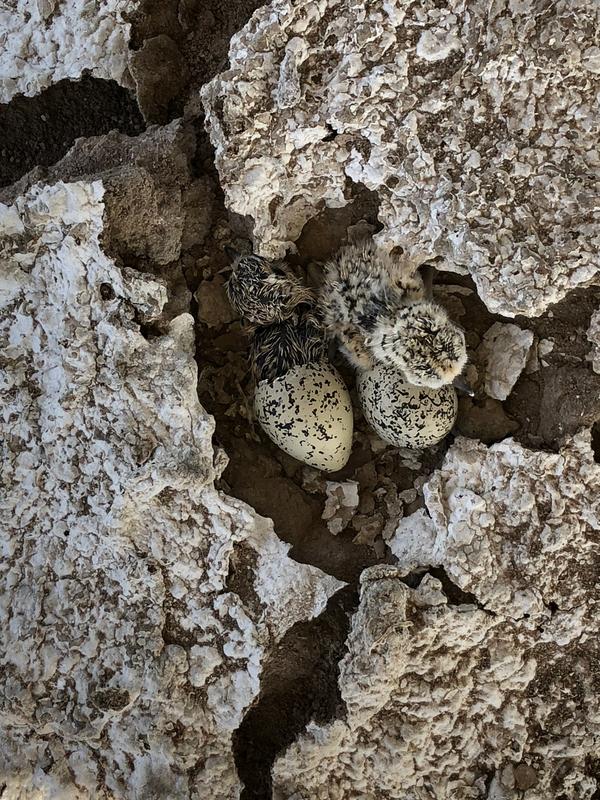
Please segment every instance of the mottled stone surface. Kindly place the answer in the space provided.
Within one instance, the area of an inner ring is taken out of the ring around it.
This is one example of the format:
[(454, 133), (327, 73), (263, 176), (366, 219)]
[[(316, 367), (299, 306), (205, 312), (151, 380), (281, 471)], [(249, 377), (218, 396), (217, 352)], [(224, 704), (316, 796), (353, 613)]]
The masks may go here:
[(570, 2), (454, 0), (441, 4), (432, 0), (376, 0), (366, 5), (358, 0), (278, 0), (258, 10), (230, 45), (230, 68), (202, 90), (207, 120), (228, 205), (235, 212), (253, 217), (255, 245), (262, 254), (280, 256), (298, 237), (305, 223), (326, 206), (336, 208), (349, 202), (351, 181), (378, 192), (383, 229), (376, 238), (384, 247), (402, 246), (417, 263), (435, 254), (442, 257), (441, 267), (471, 273), (489, 310), (506, 315), (535, 315), (598, 272), (598, 116), (594, 108), (600, 70), (600, 51), (593, 37), (600, 21), (600, 6), (591, 0), (579, 3), (575, 14)]
[(195, 138), (191, 127), (179, 119), (163, 127), (151, 126), (141, 135), (134, 137), (113, 131), (106, 135), (79, 139), (58, 163), (48, 168), (37, 167), (12, 186), (0, 190), (0, 202), (9, 203), (38, 181), (47, 184), (59, 181), (91, 180), (100, 177), (105, 187), (103, 237), (104, 247), (113, 255), (118, 255), (126, 262), (153, 268), (170, 264), (178, 259), (183, 249), (202, 242), (210, 227), (214, 192), (205, 177), (193, 177), (191, 163), (195, 149)]
[(508, 396), (526, 365), (534, 337), (533, 332), (523, 329), (516, 325), (497, 322), (484, 335), (483, 341), (478, 350), (478, 356), (485, 364), (484, 381), (485, 393), (491, 398), (504, 401)]
[(144, 336), (144, 328), (160, 315), (168, 295), (163, 284), (149, 275), (118, 267), (102, 250), (104, 188), (100, 180), (34, 186), (11, 205), (0, 205), (0, 314), (2, 467), (4, 488), (0, 501), (3, 534), (0, 573), (0, 785), (9, 798), (178, 798), (233, 800), (241, 792), (231, 752), (231, 737), (259, 689), (261, 666), (272, 647), (295, 622), (316, 616), (340, 584), (315, 568), (293, 562), (267, 522), (243, 503), (217, 492), (212, 483), (224, 466), (224, 456), (212, 448), (213, 421), (197, 401), (192, 317), (184, 314), (172, 319), (164, 335)]
[(590, 354), (590, 359), (592, 363), (592, 368), (596, 373), (600, 374), (600, 310), (597, 310), (592, 316), (587, 334), (587, 337), (592, 346)]
[[(595, 759), (600, 743), (598, 622), (600, 562), (600, 466), (594, 463), (588, 432), (568, 441), (558, 454), (530, 451), (511, 441), (489, 447), (461, 438), (452, 446), (441, 469), (425, 485), (426, 508), (402, 520), (390, 545), (400, 564), (367, 569), (361, 577), (361, 599), (347, 643), (348, 652), (341, 662), (339, 682), (346, 713), (325, 726), (312, 723), (274, 765), (275, 800), (347, 800), (382, 797), (417, 800), (517, 800), (527, 788), (527, 800), (591, 800), (600, 787)], [(428, 565), (442, 565), (452, 582), (443, 583), (427, 571)], [(402, 577), (419, 567), (424, 573), (414, 589)]]
[(139, 6), (136, 0), (53, 0), (10, 0), (0, 5), (0, 103), (6, 103), (16, 94), (35, 95), (50, 85), (66, 78), (76, 80), (86, 69), (98, 78), (113, 79), (125, 86), (133, 85), (128, 70), (128, 45), (130, 26), (125, 17)]
[(326, 500), (321, 517), (326, 523), (330, 533), (337, 535), (347, 527), (355, 515), (359, 504), (359, 485), (357, 481), (326, 481), (325, 487), (326, 491)]
[(515, 619), (529, 619), (528, 625), (539, 624), (538, 617), (547, 618), (549, 607), (556, 605), (550, 629), (571, 628), (569, 640), (580, 636), (580, 621), (595, 608), (600, 598), (593, 581), (600, 576), (600, 466), (595, 463), (588, 432), (582, 432), (566, 443), (557, 454), (530, 450), (509, 439), (488, 448), (476, 441), (460, 438), (449, 451), (442, 466), (423, 487), (428, 515), (422, 518), (428, 525), (414, 529), (415, 518), (409, 517), (402, 519), (390, 547), (403, 567), (409, 570), (419, 563), (443, 566), (452, 580), (464, 591), (473, 593), (486, 608)]

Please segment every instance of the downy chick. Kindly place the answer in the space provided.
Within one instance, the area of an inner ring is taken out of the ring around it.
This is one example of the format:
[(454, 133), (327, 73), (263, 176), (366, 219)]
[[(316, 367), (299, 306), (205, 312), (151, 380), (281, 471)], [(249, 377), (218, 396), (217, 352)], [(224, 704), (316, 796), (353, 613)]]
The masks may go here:
[(251, 336), (250, 357), (254, 376), (257, 383), (265, 379), (271, 381), (285, 374), (295, 367), (307, 364), (325, 362), (327, 355), (323, 324), (314, 308), (306, 303), (298, 306), (289, 318), (282, 322), (255, 328)]
[(401, 370), (412, 385), (436, 388), (459, 380), (467, 361), (466, 344), (462, 330), (451, 321), (443, 308), (429, 299), (429, 293), (420, 274), (411, 270), (398, 259), (378, 250), (372, 242), (348, 246), (342, 249), (336, 258), (325, 265), (325, 281), (320, 294), (325, 324), (331, 336), (337, 337), (341, 350), (353, 366), (359, 369), (369, 369), (377, 362)]
[(232, 259), (232, 272), (225, 286), (226, 292), (231, 305), (250, 326), (265, 325), (282, 322), (290, 317), (299, 303), (314, 302), (314, 293), (303, 285), (288, 266), (281, 262), (273, 262), (260, 256), (252, 254), (244, 255), (237, 253), (230, 248), (225, 249)]
[(256, 255), (239, 255), (227, 247), (228, 254), (233, 257), (232, 274), (226, 285), (226, 291), (232, 307), (240, 314), (248, 325), (250, 337), (250, 357), (253, 374), (257, 383), (264, 380), (272, 381), (276, 378), (284, 375), (294, 367), (312, 363), (323, 362), (326, 358), (325, 334), (322, 317), (317, 308), (313, 292), (304, 286), (286, 263), (274, 262)]

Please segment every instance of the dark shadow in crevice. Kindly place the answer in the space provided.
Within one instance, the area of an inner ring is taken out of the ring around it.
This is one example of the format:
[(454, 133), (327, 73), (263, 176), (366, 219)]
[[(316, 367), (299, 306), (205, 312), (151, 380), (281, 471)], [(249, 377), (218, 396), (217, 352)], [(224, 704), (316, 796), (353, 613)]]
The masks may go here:
[(427, 566), (410, 573), (402, 578), (402, 582), (412, 589), (417, 589), (425, 575), (428, 574), (438, 579), (442, 585), (442, 589), (448, 601), (448, 605), (472, 605), (492, 616), (496, 616), (496, 612), (492, 611), (484, 606), (476, 596), (475, 594), (462, 590), (450, 577), (444, 567), (440, 566)]
[(12, 184), (36, 166), (49, 166), (62, 158), (77, 138), (102, 135), (114, 129), (129, 135), (136, 135), (144, 131), (145, 125), (133, 94), (114, 82), (85, 75), (78, 81), (63, 80), (53, 85), (34, 97), (16, 96), (7, 104), (0, 105), (0, 187)]
[(329, 122), (326, 126), (329, 132), (322, 138), (322, 141), (327, 142), (332, 141), (338, 136), (338, 132)]
[[(130, 48), (135, 62), (138, 51), (145, 52), (141, 84), (148, 83), (142, 90), (146, 95), (151, 112), (152, 121), (163, 123), (180, 115), (182, 107), (191, 99), (195, 110), (197, 94), (202, 86), (228, 67), (228, 53), (232, 36), (244, 27), (256, 9), (263, 5), (262, 0), (230, 0), (225, 4), (217, 0), (192, 1), (184, 3), (177, 0), (142, 0), (133, 12), (125, 16), (131, 24)], [(164, 80), (155, 79), (164, 69), (160, 56), (165, 52), (172, 58), (172, 70), (163, 72)], [(170, 92), (164, 86), (174, 77), (173, 71), (181, 75)], [(153, 73), (150, 66), (156, 58), (156, 68)], [(146, 72), (148, 81), (142, 80)]]
[(474, 594), (464, 591), (455, 583), (452, 580), (444, 568), (440, 566), (428, 567), (427, 572), (436, 578), (441, 582), (444, 593), (448, 599), (449, 605), (473, 605), (495, 616), (495, 612), (492, 612), (485, 608)]
[(245, 787), (241, 796), (242, 800), (270, 800), (272, 795), (271, 770), (275, 757), (293, 742), (311, 720), (324, 724), (344, 715), (344, 706), (338, 687), (339, 663), (345, 652), (345, 642), (350, 628), (350, 616), (358, 605), (358, 594), (351, 588), (346, 588), (331, 598), (324, 612), (317, 619), (296, 624), (283, 637), (262, 669), (260, 694), (249, 710), (233, 738), (234, 756), (239, 776)]
[(594, 456), (595, 462), (600, 464), (600, 420), (592, 426), (591, 433), (591, 445)]

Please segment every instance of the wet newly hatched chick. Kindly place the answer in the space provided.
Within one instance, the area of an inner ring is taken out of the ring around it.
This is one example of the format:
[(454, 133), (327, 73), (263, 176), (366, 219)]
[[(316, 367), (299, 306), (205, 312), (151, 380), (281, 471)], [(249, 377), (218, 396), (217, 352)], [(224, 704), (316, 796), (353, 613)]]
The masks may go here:
[(311, 305), (299, 305), (285, 321), (255, 328), (251, 334), (250, 355), (254, 376), (257, 383), (265, 379), (271, 381), (285, 374), (294, 367), (311, 363), (323, 362), (326, 358), (326, 345), (322, 319)]
[(281, 322), (289, 318), (300, 303), (310, 302), (314, 300), (313, 292), (303, 285), (288, 266), (281, 262), (275, 262), (253, 254), (246, 255), (234, 254), (228, 251), (233, 257), (232, 272), (225, 286), (228, 298), (232, 306), (250, 326), (271, 324)]
[(377, 362), (402, 370), (408, 381), (417, 386), (437, 388), (458, 379), (467, 361), (464, 333), (450, 319), (443, 308), (428, 299), (428, 291), (420, 274), (398, 259), (378, 250), (373, 243), (343, 247), (336, 259), (325, 264), (325, 283), (320, 293), (326, 329), (338, 339), (341, 350), (357, 369), (369, 369)]

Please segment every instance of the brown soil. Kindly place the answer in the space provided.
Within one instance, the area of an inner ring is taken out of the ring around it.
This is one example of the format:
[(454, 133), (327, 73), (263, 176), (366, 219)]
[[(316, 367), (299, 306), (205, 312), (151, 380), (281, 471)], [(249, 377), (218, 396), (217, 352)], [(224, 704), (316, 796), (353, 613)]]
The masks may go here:
[(114, 129), (132, 135), (139, 134), (145, 126), (134, 96), (115, 82), (85, 76), (79, 81), (62, 80), (34, 97), (17, 96), (8, 104), (0, 106), (0, 186), (6, 186), (14, 182), (35, 166), (48, 166), (59, 160), (79, 137), (102, 135)]
[[(198, 93), (201, 86), (226, 67), (231, 36), (244, 26), (254, 11), (264, 4), (258, 0), (230, 0), (225, 4), (216, 0), (143, 0), (136, 12), (131, 16), (132, 34), (130, 45), (135, 54), (133, 58), (133, 70), (141, 97), (141, 109), (149, 122), (162, 123), (182, 114), (188, 101), (196, 114), (200, 109)], [(162, 64), (168, 61), (168, 69), (147, 69), (148, 64), (157, 54)], [(143, 68), (136, 75), (138, 58)]]

